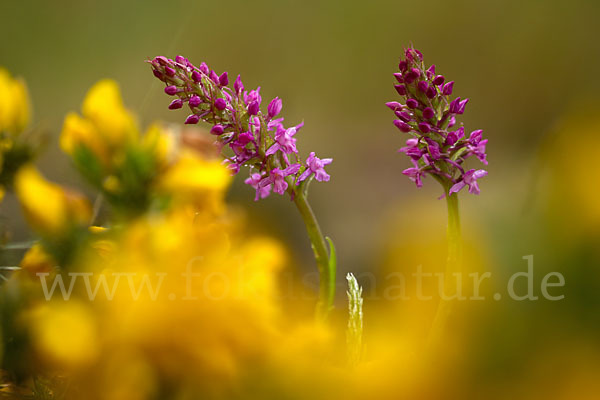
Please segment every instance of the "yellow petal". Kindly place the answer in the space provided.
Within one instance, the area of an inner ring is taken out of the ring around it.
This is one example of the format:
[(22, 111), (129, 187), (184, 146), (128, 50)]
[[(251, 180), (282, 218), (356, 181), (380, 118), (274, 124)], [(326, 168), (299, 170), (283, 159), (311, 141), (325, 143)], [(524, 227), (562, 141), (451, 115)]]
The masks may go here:
[(118, 84), (112, 80), (105, 79), (96, 83), (88, 92), (82, 106), (82, 112), (84, 117), (88, 119), (94, 124), (98, 131), (109, 144), (113, 146), (117, 146), (136, 135), (136, 125), (133, 116), (124, 108)]
[(25, 82), (21, 79), (13, 79), (5, 69), (0, 68), (0, 131), (6, 131), (12, 134), (17, 134), (23, 131), (29, 122), (30, 112), (29, 100), (27, 88)]

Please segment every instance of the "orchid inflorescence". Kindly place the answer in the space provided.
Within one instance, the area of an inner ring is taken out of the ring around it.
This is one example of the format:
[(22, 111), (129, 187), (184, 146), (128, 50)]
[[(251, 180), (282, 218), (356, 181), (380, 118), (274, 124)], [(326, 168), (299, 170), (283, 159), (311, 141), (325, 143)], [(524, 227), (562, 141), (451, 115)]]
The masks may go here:
[(159, 55), (150, 61), (155, 76), (166, 84), (165, 93), (177, 97), (169, 104), (169, 109), (180, 109), (186, 103), (192, 112), (185, 121), (186, 124), (196, 124), (201, 120), (212, 124), (211, 133), (218, 137), (218, 142), (222, 147), (228, 145), (232, 153), (227, 159), (228, 167), (236, 174), (243, 165), (251, 167), (250, 177), (244, 181), (256, 190), (255, 200), (267, 197), (272, 191), (281, 195), (288, 192), (293, 199), (299, 186), (313, 176), (318, 181), (328, 181), (330, 177), (324, 170), (324, 166), (332, 162), (331, 158), (319, 159), (312, 151), (304, 164), (299, 156), (294, 136), (304, 123), (288, 128), (283, 127), (283, 118), (276, 118), (282, 110), (282, 100), (277, 97), (270, 102), (265, 113), (260, 110), (261, 102), (260, 87), (254, 90), (246, 91), (239, 74), (233, 85), (233, 89), (229, 87), (228, 72), (218, 74), (203, 62), (197, 68), (182, 56), (178, 56), (173, 60)]
[(482, 130), (475, 130), (466, 138), (464, 126), (451, 130), (456, 124), (456, 116), (463, 114), (469, 99), (461, 100), (460, 96), (450, 101), (454, 85), (454, 81), (446, 82), (444, 75), (436, 75), (434, 64), (426, 70), (421, 51), (409, 47), (405, 52), (405, 59), (400, 61), (399, 66), (400, 72), (393, 74), (399, 83), (394, 88), (404, 100), (404, 104), (394, 101), (385, 104), (398, 116), (394, 123), (399, 130), (413, 135), (399, 151), (409, 156), (414, 166), (404, 170), (403, 174), (409, 177), (418, 187), (422, 187), (422, 179), (427, 173), (440, 181), (445, 188), (445, 196), (458, 192), (467, 185), (470, 193), (479, 194), (477, 179), (487, 175), (487, 171), (480, 169), (465, 170), (463, 163), (467, 158), (474, 156), (487, 166), (485, 147), (488, 139), (482, 139)]

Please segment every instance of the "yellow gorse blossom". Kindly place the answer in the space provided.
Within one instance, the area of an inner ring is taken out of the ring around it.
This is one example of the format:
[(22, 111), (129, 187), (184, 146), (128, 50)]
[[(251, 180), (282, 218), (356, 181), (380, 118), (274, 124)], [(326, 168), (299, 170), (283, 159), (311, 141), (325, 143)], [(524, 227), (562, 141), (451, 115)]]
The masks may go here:
[(56, 184), (46, 180), (33, 165), (29, 165), (22, 168), (15, 177), (15, 191), (20, 201), (27, 220), (34, 229), (43, 235), (53, 235), (60, 234), (73, 225), (87, 224), (91, 216), (91, 208), (88, 201), (82, 195), (67, 190)]
[(82, 117), (75, 113), (69, 113), (65, 119), (60, 140), (61, 148), (69, 154), (73, 154), (81, 145), (91, 151), (97, 158), (105, 163), (110, 162), (111, 152), (122, 150), (121, 146), (128, 141), (135, 139), (138, 134), (136, 121), (132, 114), (124, 108), (118, 84), (112, 80), (105, 79), (98, 82), (88, 91), (82, 106)]
[(22, 79), (16, 79), (12, 78), (9, 72), (0, 67), (0, 132), (6, 132), (13, 135), (18, 134), (23, 131), (29, 122), (30, 114), (29, 100), (27, 90), (25, 83)]

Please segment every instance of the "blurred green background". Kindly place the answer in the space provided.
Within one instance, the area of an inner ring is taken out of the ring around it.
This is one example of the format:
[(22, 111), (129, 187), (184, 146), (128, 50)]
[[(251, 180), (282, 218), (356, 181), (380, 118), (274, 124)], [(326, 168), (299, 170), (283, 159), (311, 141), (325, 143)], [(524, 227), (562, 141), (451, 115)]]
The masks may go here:
[[(462, 120), (468, 131), (481, 128), (488, 139), (489, 174), (481, 183), (481, 196), (461, 195), (466, 237), (484, 252), (482, 270), (496, 271), (500, 286), (513, 272), (525, 269), (524, 255), (534, 254), (542, 275), (546, 271), (560, 271), (566, 276), (565, 300), (554, 303), (487, 302), (480, 310), (483, 323), (474, 326), (473, 371), (495, 382), (529, 376), (524, 369), (556, 343), (577, 343), (586, 370), (599, 372), (600, 298), (599, 223), (597, 197), (600, 193), (595, 151), (600, 146), (599, 129), (600, 2), (596, 0), (462, 1), (233, 1), (0, 1), (0, 65), (25, 78), (30, 88), (36, 127), (49, 133), (49, 145), (39, 164), (50, 179), (84, 188), (57, 145), (64, 114), (78, 109), (89, 86), (103, 77), (113, 78), (120, 83), (127, 106), (139, 115), (144, 126), (156, 119), (182, 123), (185, 111), (167, 111), (168, 100), (144, 60), (157, 55), (184, 55), (197, 64), (205, 60), (214, 70), (242, 76), (247, 87), (262, 86), (263, 99), (281, 96), (284, 106), (283, 115), (288, 123), (306, 122), (298, 137), (299, 151), (334, 158), (331, 182), (311, 187), (311, 201), (326, 233), (336, 240), (340, 261), (340, 284), (346, 272), (385, 269), (387, 255), (418, 231), (423, 241), (445, 232), (445, 202), (437, 200), (441, 190), (431, 178), (420, 191), (400, 173), (410, 162), (396, 151), (407, 139), (392, 126), (393, 115), (383, 104), (395, 98), (393, 74), (403, 48), (413, 42), (447, 79), (456, 81), (455, 95), (472, 99)], [(312, 265), (310, 248), (301, 221), (289, 203), (276, 196), (253, 204), (253, 192), (239, 176), (230, 194), (230, 201), (243, 207), (261, 230), (284, 238), (304, 264)], [(14, 198), (2, 204), (2, 217), (17, 241), (28, 237)], [(544, 362), (550, 375), (573, 370), (574, 361), (566, 355)]]

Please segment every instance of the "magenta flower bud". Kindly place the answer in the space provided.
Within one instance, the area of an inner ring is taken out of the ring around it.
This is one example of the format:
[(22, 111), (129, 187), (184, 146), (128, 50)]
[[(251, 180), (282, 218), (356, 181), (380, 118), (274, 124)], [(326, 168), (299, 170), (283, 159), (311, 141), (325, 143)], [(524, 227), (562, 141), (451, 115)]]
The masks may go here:
[(405, 133), (406, 133), (410, 132), (411, 128), (408, 124), (400, 120), (394, 120), (393, 122), (396, 127), (401, 131)]
[(393, 74), (396, 79), (399, 83), (404, 83), (404, 79), (402, 73), (395, 73)]
[(395, 115), (399, 118), (405, 122), (408, 122), (412, 119), (409, 113), (404, 111), (398, 111), (395, 111)]
[(418, 125), (420, 131), (424, 133), (429, 133), (431, 130), (430, 125), (426, 122), (420, 122)]
[(420, 91), (424, 93), (428, 90), (429, 86), (427, 82), (428, 81), (420, 81), (417, 86)]
[(172, 110), (182, 108), (183, 104), (183, 101), (180, 99), (176, 99), (172, 101), (168, 107), (168, 108)]
[(456, 119), (454, 115), (453, 115), (449, 118), (448, 127), (448, 128), (452, 128), (456, 123)]
[(177, 87), (173, 85), (169, 86), (167, 86), (164, 90), (166, 94), (170, 95), (174, 95), (179, 92), (178, 91)]
[(200, 118), (199, 116), (195, 114), (192, 114), (188, 116), (185, 121), (185, 124), (196, 124), (198, 123)]
[(161, 80), (163, 80), (163, 75), (159, 70), (153, 69), (152, 71), (155, 77)]
[(223, 110), (226, 108), (226, 104), (225, 100), (221, 98), (217, 98), (214, 103), (216, 109), (217, 108), (219, 110)]
[(400, 71), (405, 72), (408, 66), (408, 63), (406, 61), (402, 60), (403, 61), (400, 61), (398, 66)]
[(165, 66), (167, 65), (169, 61), (166, 57), (162, 56), (158, 56), (154, 58), (154, 62), (159, 64)]
[(403, 85), (396, 85), (394, 86), (399, 95), (403, 96), (406, 95), (406, 87)]
[(221, 86), (227, 86), (229, 83), (228, 74), (227, 72), (223, 72), (219, 77), (219, 82)]
[(412, 98), (407, 100), (406, 104), (409, 108), (414, 109), (418, 107), (418, 101)]
[(194, 82), (198, 83), (201, 82), (202, 75), (199, 71), (195, 70), (194, 70), (191, 75), (192, 78)]
[(250, 116), (257, 115), (259, 111), (259, 106), (260, 108), (258, 101), (252, 101), (248, 106), (248, 113)]
[(218, 124), (216, 125), (214, 125), (211, 130), (210, 133), (217, 136), (223, 134), (224, 130), (223, 126)]
[(459, 107), (460, 97), (458, 97), (456, 98), (450, 102), (449, 107), (449, 112), (454, 114), (458, 113)]
[(468, 141), (475, 145), (478, 145), (482, 138), (482, 134), (483, 130), (474, 130), (470, 135)]
[(193, 96), (189, 98), (189, 106), (192, 107), (196, 107), (202, 103), (200, 102), (202, 102), (200, 97), (196, 95)]
[(393, 111), (394, 111), (398, 110), (402, 108), (402, 104), (399, 104), (401, 103), (394, 101), (390, 101), (392, 102), (387, 102), (386, 105), (389, 108)]
[(166, 66), (165, 68), (165, 72), (167, 76), (171, 77), (175, 76), (176, 72), (173, 68)]
[(447, 83), (443, 86), (442, 94), (447, 96), (451, 95), (453, 91), (454, 81), (451, 81)]
[(431, 107), (428, 107), (423, 110), (423, 117), (427, 119), (431, 119), (435, 116), (435, 112), (434, 111)]
[(267, 109), (269, 118), (273, 118), (274, 117), (280, 113), (282, 109), (282, 100), (277, 97), (275, 97), (269, 104)]
[(432, 66), (428, 69), (427, 70), (427, 76), (431, 79), (435, 74), (435, 65), (430, 65)]
[(206, 63), (204, 62), (203, 61), (200, 65), (199, 70), (206, 75), (210, 74), (209, 73), (209, 69)]
[(432, 99), (436, 97), (437, 93), (435, 86), (430, 86), (425, 93), (426, 93), (426, 96), (430, 99)]
[(219, 77), (214, 70), (211, 70), (209, 76), (209, 77), (214, 83), (219, 84), (220, 84)]
[(234, 88), (235, 92), (239, 94), (240, 93), (243, 91), (244, 91), (244, 86), (241, 80), (241, 74), (240, 76), (239, 74), (234, 83)]
[(468, 97), (467, 99), (465, 99), (458, 104), (458, 109), (457, 113), (459, 114), (463, 114), (465, 110), (466, 105), (469, 101)]
[(413, 82), (418, 78), (419, 78), (421, 74), (419, 69), (415, 68), (412, 68), (411, 70), (407, 72), (404, 76), (405, 83), (407, 83), (409, 84)]
[(454, 145), (458, 140), (458, 136), (456, 132), (454, 131), (450, 132), (449, 132), (447, 136), (445, 141), (445, 145), (450, 146)]
[(187, 60), (182, 56), (181, 55), (177, 55), (175, 58), (175, 61), (178, 63), (185, 65), (187, 64)]
[(445, 80), (444, 76), (442, 75), (437, 75), (433, 80), (433, 84), (438, 86), (443, 84)]

